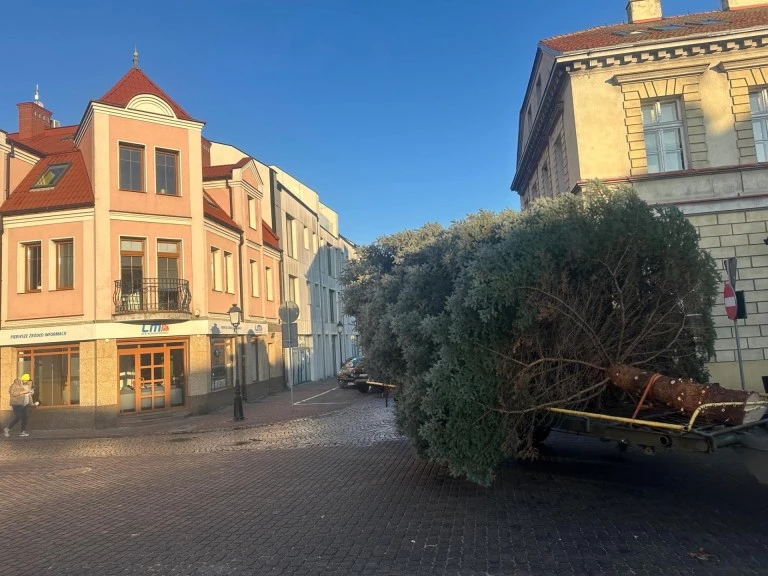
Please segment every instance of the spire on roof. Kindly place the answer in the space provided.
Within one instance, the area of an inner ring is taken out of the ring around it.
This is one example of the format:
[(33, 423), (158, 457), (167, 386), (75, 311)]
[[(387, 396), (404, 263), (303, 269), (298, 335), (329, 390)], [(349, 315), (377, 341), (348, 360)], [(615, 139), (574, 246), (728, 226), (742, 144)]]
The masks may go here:
[(39, 86), (40, 85), (36, 84), (34, 96), (34, 103), (41, 107), (44, 107), (43, 103), (39, 100)]
[(137, 69), (139, 69), (139, 54), (137, 50), (137, 47), (135, 46), (133, 54), (133, 67)]

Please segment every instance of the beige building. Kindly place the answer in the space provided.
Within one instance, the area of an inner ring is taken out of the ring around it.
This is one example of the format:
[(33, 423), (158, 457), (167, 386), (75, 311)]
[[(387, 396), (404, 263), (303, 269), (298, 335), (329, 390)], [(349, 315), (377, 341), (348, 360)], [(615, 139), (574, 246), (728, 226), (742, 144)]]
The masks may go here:
[[(648, 202), (677, 205), (698, 229), (702, 245), (716, 260), (737, 257), (739, 270), (737, 289), (745, 291), (748, 318), (738, 322), (747, 388), (763, 390), (762, 376), (768, 377), (768, 57), (768, 6), (764, 0), (722, 0), (722, 10), (664, 18), (660, 0), (630, 0), (627, 6), (628, 22), (553, 37), (540, 42), (520, 114), (517, 169), (511, 188), (519, 193), (523, 210), (539, 197), (578, 192), (587, 181), (598, 178), (608, 183), (630, 183)], [(731, 387), (739, 385), (733, 322), (726, 317), (721, 296), (714, 312), (717, 334), (716, 357), (710, 366), (713, 379)]]
[[(338, 214), (320, 201), (319, 194), (277, 166), (268, 166), (254, 159), (262, 180), (266, 183), (261, 212), (265, 220), (280, 238), (282, 254), (280, 275), (281, 289), (280, 302), (294, 302), (299, 308), (294, 347), (285, 350), (286, 382), (292, 385), (334, 376), (343, 360), (360, 353), (353, 318), (342, 314), (340, 272), (345, 262), (354, 255), (355, 245), (339, 234)], [(213, 142), (211, 146), (211, 158), (214, 163), (235, 163), (246, 157), (246, 153), (233, 146)]]
[(338, 216), (336, 212), (321, 202), (318, 193), (278, 167), (272, 166), (275, 175), (274, 196), (275, 201), (276, 233), (281, 239), (283, 251), (283, 275), (284, 301), (297, 303), (300, 312), (298, 320), (298, 344), (286, 358), (287, 377), (291, 384), (334, 376), (345, 359), (356, 353), (354, 319), (342, 315), (340, 273), (344, 264), (354, 253), (354, 245), (340, 235)]

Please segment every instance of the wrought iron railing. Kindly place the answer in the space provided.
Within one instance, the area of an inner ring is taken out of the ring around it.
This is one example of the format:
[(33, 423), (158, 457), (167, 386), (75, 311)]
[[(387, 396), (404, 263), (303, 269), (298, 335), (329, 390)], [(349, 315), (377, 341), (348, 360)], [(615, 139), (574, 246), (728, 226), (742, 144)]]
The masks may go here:
[(148, 312), (172, 312), (189, 313), (191, 297), (188, 280), (176, 279), (146, 278), (138, 280), (116, 280), (113, 298), (115, 307), (115, 314), (126, 314)]

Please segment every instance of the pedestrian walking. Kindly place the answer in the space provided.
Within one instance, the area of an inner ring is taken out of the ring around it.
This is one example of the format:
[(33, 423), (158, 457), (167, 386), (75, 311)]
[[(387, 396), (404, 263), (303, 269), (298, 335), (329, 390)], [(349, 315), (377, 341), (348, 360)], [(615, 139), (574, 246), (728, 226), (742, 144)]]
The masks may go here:
[(21, 427), (20, 437), (26, 437), (30, 435), (27, 433), (28, 406), (32, 404), (32, 396), (34, 392), (34, 388), (29, 374), (24, 373), (21, 377), (14, 380), (9, 389), (10, 397), (10, 402), (14, 415), (13, 419), (8, 426), (3, 429), (5, 437), (10, 436), (10, 429), (20, 421)]

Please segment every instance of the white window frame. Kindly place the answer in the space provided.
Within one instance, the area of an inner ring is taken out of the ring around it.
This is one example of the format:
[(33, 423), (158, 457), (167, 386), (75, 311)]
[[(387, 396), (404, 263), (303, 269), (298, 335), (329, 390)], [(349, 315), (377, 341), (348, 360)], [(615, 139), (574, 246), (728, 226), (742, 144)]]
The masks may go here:
[(233, 254), (230, 252), (224, 251), (224, 276), (226, 283), (226, 292), (230, 294), (235, 294), (235, 275)]
[(273, 284), (273, 272), (272, 268), (267, 266), (265, 269), (265, 286), (266, 296), (268, 301), (274, 301)]
[(252, 297), (258, 298), (260, 294), (259, 291), (259, 268), (258, 261), (254, 260), (250, 260), (251, 287), (251, 293)]
[(221, 250), (217, 247), (211, 246), (210, 252), (211, 254), (211, 265), (212, 287), (213, 291), (222, 292), (222, 271)]
[[(755, 145), (757, 162), (768, 162), (768, 89), (764, 88), (758, 91), (750, 93), (750, 105), (752, 120), (753, 134)], [(759, 141), (753, 127), (756, 123), (760, 124), (762, 133), (765, 139)], [(752, 97), (756, 95), (758, 98), (758, 108), (756, 111), (752, 106)]]
[[(666, 122), (657, 121), (650, 124), (646, 124), (643, 118), (643, 128), (644, 142), (649, 136), (653, 136), (656, 140), (659, 160), (659, 170), (652, 172), (648, 163), (648, 173), (661, 173), (686, 170), (688, 166), (687, 140), (680, 103), (679, 99), (657, 99), (659, 100), (648, 101), (642, 104), (641, 109), (644, 111), (653, 107), (656, 115), (660, 118), (660, 108), (662, 104), (673, 103), (675, 106), (678, 120)], [(678, 130), (681, 144), (680, 154), (682, 167), (678, 168), (667, 169), (666, 164), (666, 156), (667, 152), (664, 147), (663, 136), (664, 132)], [(646, 148), (646, 160), (648, 155)]]
[(256, 230), (257, 228), (257, 212), (256, 199), (250, 196), (248, 198), (248, 210), (249, 228)]

